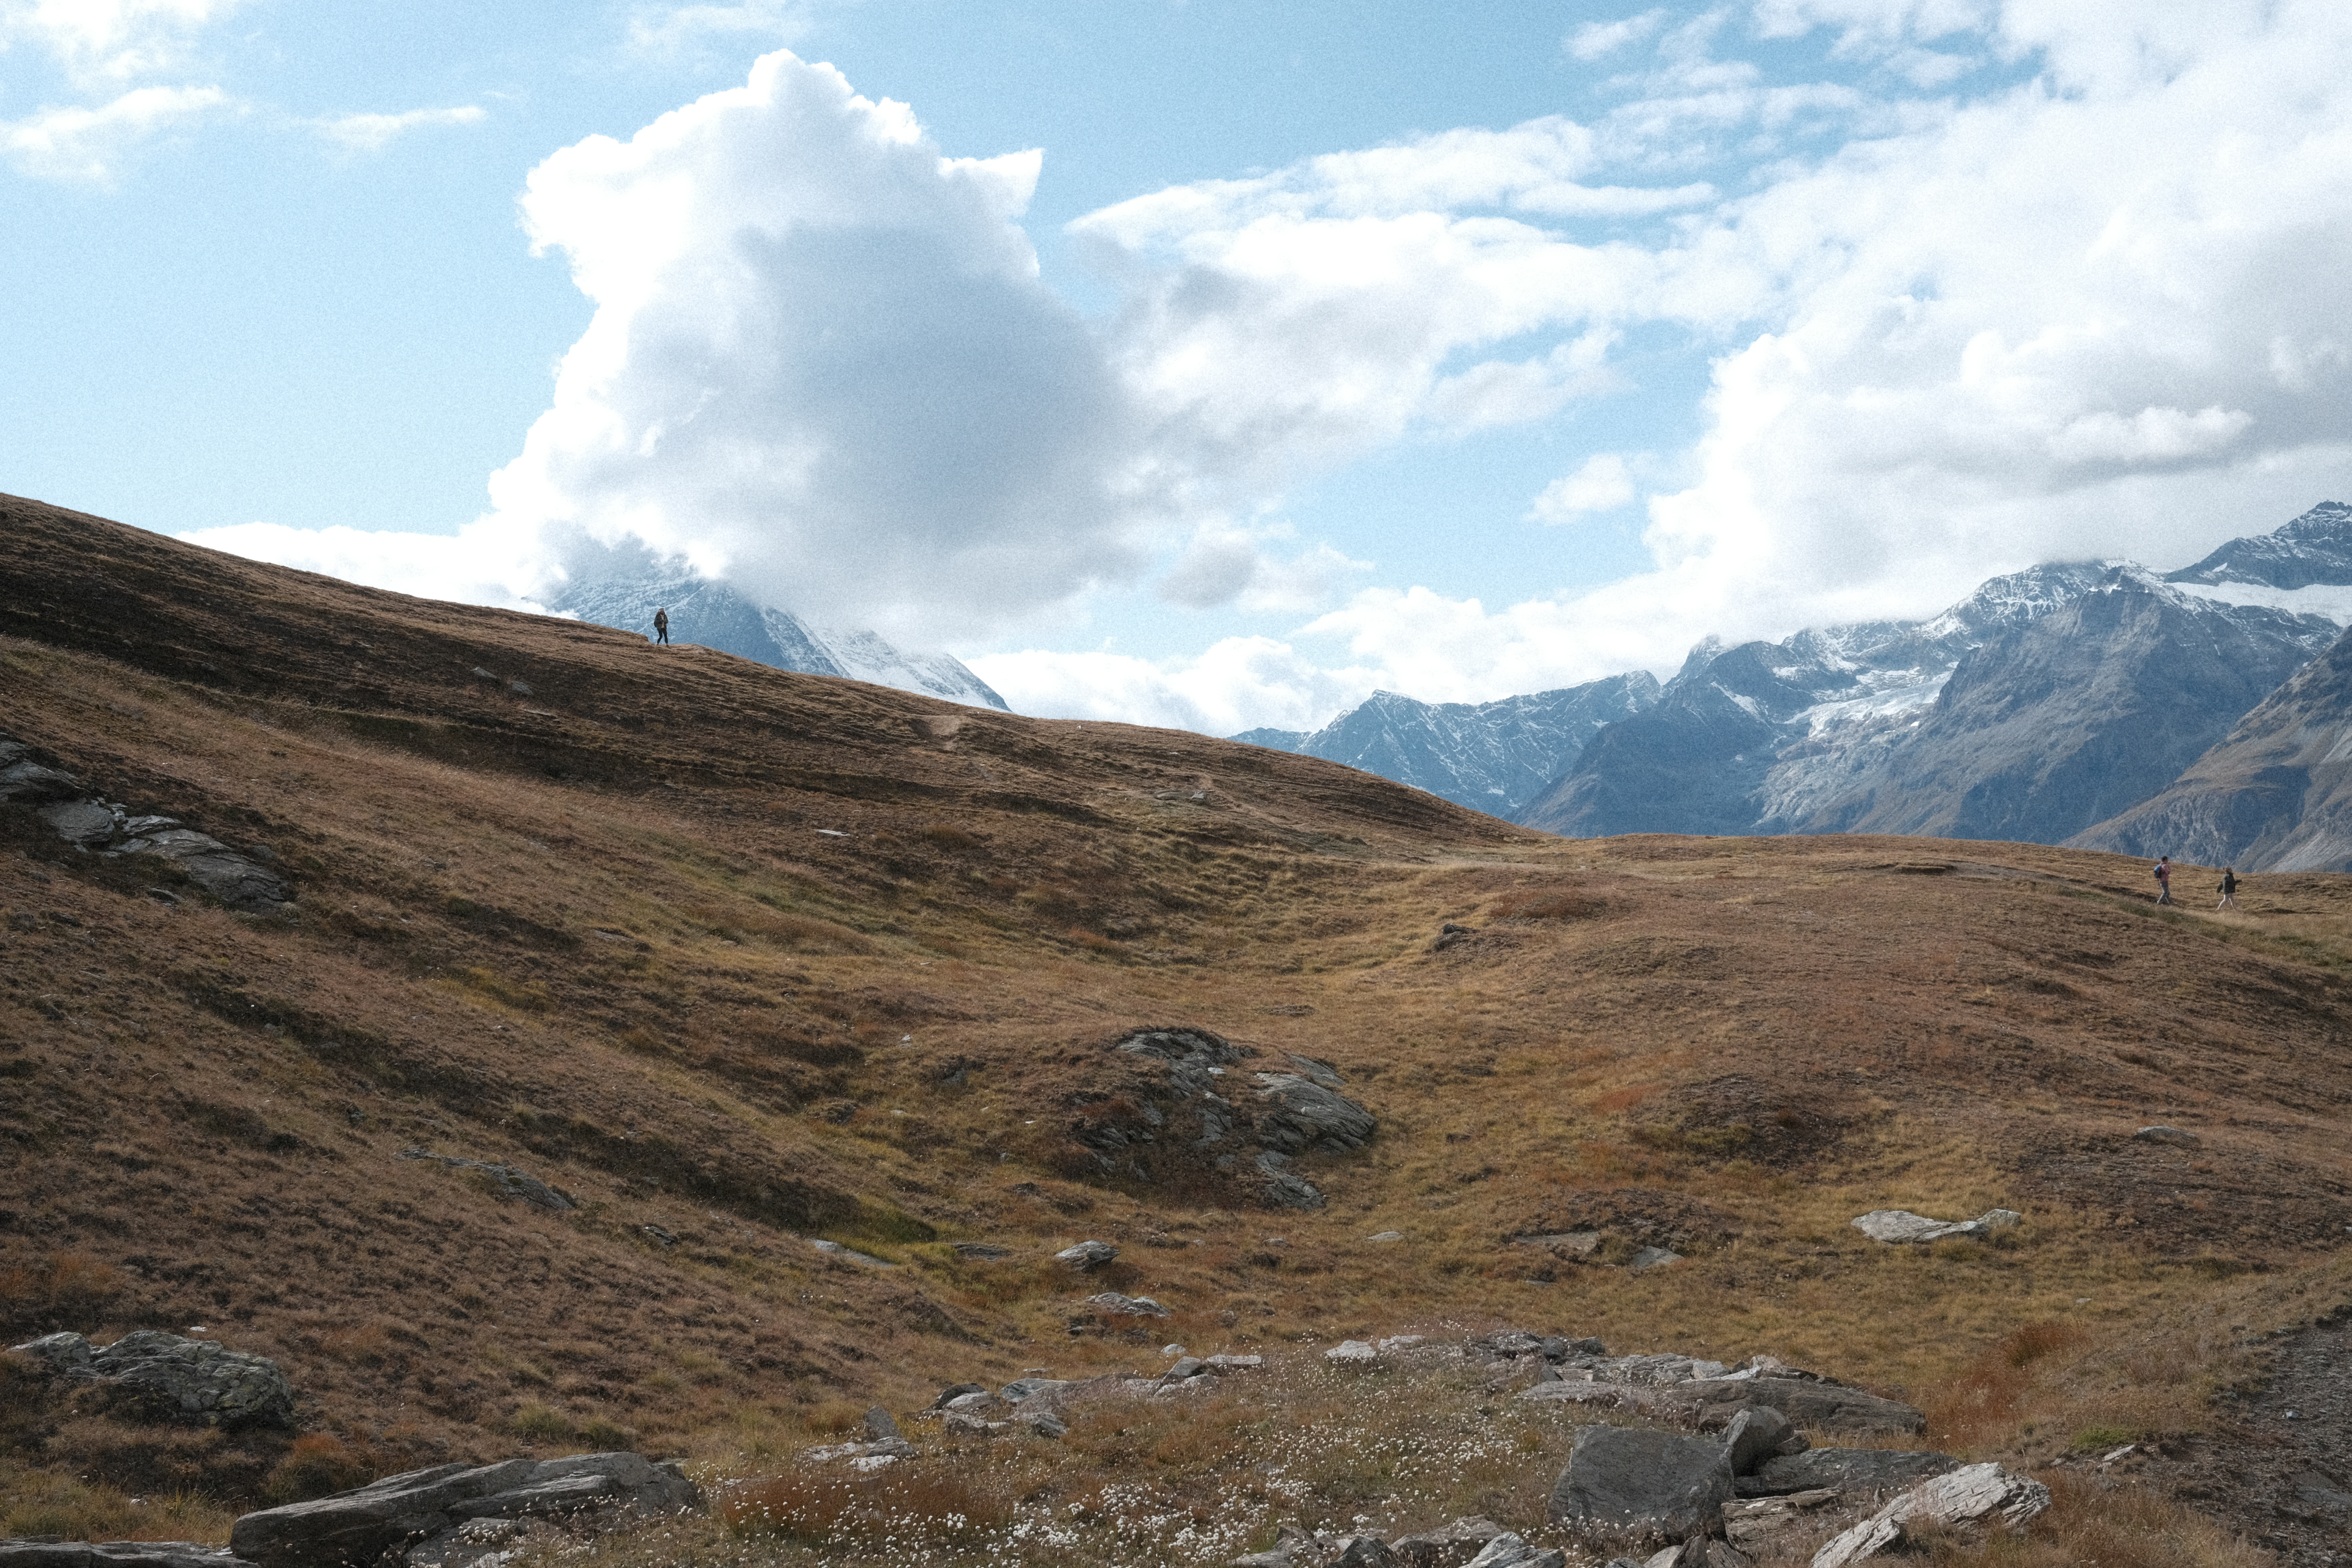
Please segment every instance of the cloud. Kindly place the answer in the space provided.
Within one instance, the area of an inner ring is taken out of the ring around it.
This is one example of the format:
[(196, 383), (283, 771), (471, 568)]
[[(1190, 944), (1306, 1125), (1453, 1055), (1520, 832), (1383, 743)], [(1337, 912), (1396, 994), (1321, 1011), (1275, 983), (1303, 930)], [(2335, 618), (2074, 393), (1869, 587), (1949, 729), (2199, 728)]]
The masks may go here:
[(49, 108), (20, 121), (0, 123), (0, 155), (21, 173), (43, 178), (104, 185), (114, 183), (127, 156), (140, 145), (164, 132), (216, 113), (236, 112), (239, 107), (227, 94), (214, 87), (151, 87), (132, 89), (99, 107)]
[(1530, 519), (1556, 525), (1575, 521), (1586, 514), (1614, 510), (1634, 500), (1637, 491), (1624, 457), (1612, 452), (1593, 456), (1574, 473), (1552, 481), (1534, 500), (1529, 513)]
[(1139, 417), (1092, 331), (1038, 280), (1035, 257), (1019, 224), (1041, 165), (1035, 152), (982, 160), (945, 158), (902, 104), (859, 98), (837, 71), (776, 51), (753, 66), (748, 83), (667, 114), (626, 142), (594, 136), (554, 154), (531, 173), (522, 212), (537, 249), (562, 251), (596, 313), (562, 364), (552, 406), (530, 428), (521, 454), (490, 480), (502, 524), (525, 531), (577, 526), (608, 544), (629, 535), (730, 579), (755, 596), (929, 646), (1007, 624), (1097, 584), (1131, 582), (1142, 572), (1164, 482), (1149, 461)]
[(50, 54), (75, 81), (87, 87), (114, 84), (177, 68), (197, 31), (243, 5), (246, 0), (0, 0), (0, 46), (16, 39), (28, 40)]
[(814, 0), (742, 0), (736, 4), (693, 4), (639, 7), (629, 23), (631, 47), (643, 55), (669, 56), (698, 47), (715, 40), (729, 41), (750, 37), (788, 44), (806, 35), (813, 24)]
[(1327, 543), (1318, 543), (1280, 561), (1266, 548), (1273, 539), (1288, 536), (1288, 529), (1252, 531), (1218, 521), (1202, 525), (1180, 560), (1157, 584), (1160, 598), (1187, 608), (1206, 610), (1236, 603), (1246, 610), (1298, 613), (1322, 608), (1344, 583), (1373, 570), (1371, 563), (1353, 560)]
[(1586, 23), (1570, 34), (1563, 46), (1570, 56), (1580, 61), (1593, 62), (1655, 35), (1667, 17), (1664, 9), (1654, 9), (1614, 21)]
[(420, 596), (542, 612), (542, 605), (531, 594), (544, 576), (544, 563), (532, 541), (479, 522), (452, 536), (333, 527), (309, 531), (264, 521), (186, 531), (177, 537), (198, 545), (352, 582)]
[(966, 661), (1018, 711), (1056, 717), (1123, 721), (1225, 735), (1254, 728), (1311, 730), (1380, 689), (1371, 671), (1323, 668), (1286, 643), (1261, 636), (1222, 639), (1195, 658), (1155, 661), (1110, 652), (1070, 653), (1034, 650), (987, 655)]
[(419, 109), (390, 113), (353, 113), (312, 122), (323, 136), (354, 152), (375, 152), (407, 131), (424, 128), (480, 124), (488, 116), (479, 106), (468, 105), (449, 108)]

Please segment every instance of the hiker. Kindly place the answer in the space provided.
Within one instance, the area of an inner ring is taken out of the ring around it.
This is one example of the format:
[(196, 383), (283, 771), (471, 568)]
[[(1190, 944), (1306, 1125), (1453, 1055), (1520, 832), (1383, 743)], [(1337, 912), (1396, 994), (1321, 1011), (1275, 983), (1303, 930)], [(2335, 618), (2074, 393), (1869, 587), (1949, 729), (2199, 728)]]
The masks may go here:
[(665, 607), (657, 607), (653, 619), (656, 644), (668, 644), (668, 619)]
[(2233, 868), (2225, 868), (2224, 874), (2217, 886), (2221, 896), (2216, 909), (2235, 909), (2234, 895), (2238, 885)]
[(2168, 857), (2160, 857), (2153, 873), (2159, 885), (2159, 896), (2157, 901), (2158, 905), (2170, 905), (2173, 901), (2170, 897), (2169, 887), (2170, 868)]

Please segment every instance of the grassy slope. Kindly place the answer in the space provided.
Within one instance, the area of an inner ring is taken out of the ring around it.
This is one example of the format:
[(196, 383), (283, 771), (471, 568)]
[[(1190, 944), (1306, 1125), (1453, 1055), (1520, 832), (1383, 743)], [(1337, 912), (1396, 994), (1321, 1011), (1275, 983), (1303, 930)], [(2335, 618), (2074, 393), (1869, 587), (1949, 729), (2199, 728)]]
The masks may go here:
[[(2084, 1430), (2175, 1430), (2250, 1330), (2297, 1320), (2344, 1298), (2352, 888), (2331, 877), (2258, 879), (2237, 919), (2150, 909), (2136, 862), (2039, 847), (1881, 839), (1563, 841), (1517, 830), (1338, 766), (1166, 731), (1021, 720), (533, 617), (428, 604), (227, 559), (26, 502), (0, 501), (0, 560), (30, 591), (0, 612), (0, 721), (116, 798), (278, 853), (302, 893), (298, 921), (261, 921), (142, 896), (154, 870), (78, 856), (0, 807), (0, 1112), (6, 1331), (206, 1326), (283, 1362), (302, 1391), (316, 1474), (606, 1441), (756, 1460), (877, 1399), (907, 1408), (943, 1381), (1149, 1365), (1160, 1340), (1235, 1349), (1448, 1322), (1520, 1324), (1731, 1358), (1765, 1349), (1929, 1404), (1950, 1444), (2045, 1457)], [(1081, 1097), (1117, 1091), (1102, 1047), (1128, 1026), (1167, 1022), (1333, 1060), (1382, 1125), (1370, 1150), (1304, 1166), (1333, 1200), (1320, 1214), (1265, 1213), (1241, 1189), (1089, 1184), (1070, 1138)], [(280, 1440), (144, 1436), (98, 1411), (58, 1424), (18, 1378), (5, 1389), (16, 1529), (98, 1501), (57, 1498), (63, 1471), (236, 1501), (303, 1485)], [(1878, 1248), (1844, 1222), (1881, 1205), (1969, 1215), (1999, 1203), (2030, 1216), (2000, 1247)], [(569, 1215), (525, 1209), (407, 1147), (519, 1164), (582, 1200)], [(1170, 1301), (1169, 1322), (1073, 1334), (1073, 1296), (1108, 1287)], [(1122, 1259), (1082, 1289), (1040, 1259), (1084, 1235), (1120, 1243)], [(1600, 1263), (1554, 1258), (1507, 1237), (1589, 1225), (1609, 1232)], [(2022, 1371), (2014, 1334), (2064, 1324), (2066, 1352)], [(1690, 1261), (1637, 1277), (1606, 1261), (1662, 1239)], [(2189, 1153), (2128, 1139), (2159, 1119), (2205, 1134)], [(901, 1264), (883, 1272), (825, 1258), (815, 1235)], [(1005, 1244), (1014, 1258), (968, 1264), (944, 1242)], [(154, 1534), (217, 1526), (201, 1503)], [(1442, 921), (1477, 934), (1433, 952)]]

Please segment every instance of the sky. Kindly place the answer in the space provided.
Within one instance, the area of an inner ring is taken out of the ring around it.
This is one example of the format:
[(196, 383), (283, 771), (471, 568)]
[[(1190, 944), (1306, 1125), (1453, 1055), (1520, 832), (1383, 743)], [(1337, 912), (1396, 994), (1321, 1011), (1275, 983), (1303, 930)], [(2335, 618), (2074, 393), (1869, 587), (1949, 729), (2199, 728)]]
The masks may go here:
[(1202, 729), (1312, 728), (1378, 689), (1468, 702), (1679, 663), (1694, 643), (1941, 609), (1987, 576), (2052, 558), (2129, 558), (2168, 569), (2352, 488), (2352, 8), (2305, 0), (1755, 0), (1716, 6), (1203, 0), (614, 0), (481, 7), (425, 0), (0, 0), (0, 488), (227, 550), (417, 594), (528, 608), (554, 603), (583, 542), (636, 539), (783, 609), (961, 657), (1021, 711)]

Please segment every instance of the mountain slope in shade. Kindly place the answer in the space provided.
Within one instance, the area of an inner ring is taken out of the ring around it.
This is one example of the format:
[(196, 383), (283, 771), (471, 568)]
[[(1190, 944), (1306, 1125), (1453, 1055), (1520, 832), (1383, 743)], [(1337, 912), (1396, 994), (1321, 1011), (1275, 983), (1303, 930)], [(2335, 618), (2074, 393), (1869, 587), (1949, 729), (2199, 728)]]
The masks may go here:
[(1300, 744), (1312, 731), (1282, 730), (1275, 728), (1259, 728), (1237, 733), (1226, 738), (1239, 743), (1259, 746), (1273, 750), (1294, 752), (1298, 751)]
[(870, 631), (820, 627), (782, 610), (757, 605), (731, 587), (638, 550), (615, 550), (585, 544), (573, 553), (574, 575), (549, 606), (603, 626), (650, 635), (655, 609), (667, 608), (673, 642), (698, 644), (783, 669), (856, 679), (967, 704), (1007, 710), (1003, 699), (961, 662), (945, 654), (908, 654)]
[(1964, 658), (1916, 730), (1839, 795), (1790, 826), (1799, 831), (1889, 832), (2057, 843), (2158, 792), (2246, 712), (2338, 636), (2333, 621), (2258, 606), (2224, 605), (2183, 593), (2137, 567), (2123, 567), (2074, 603), (1990, 639)]
[[(1644, 670), (1565, 689), (1511, 697), (1482, 704), (1428, 703), (1384, 690), (1284, 749), (1347, 764), (1495, 816), (1511, 819), (1577, 758), (1592, 736), (1612, 722), (1636, 715), (1656, 702), (1660, 685)], [(1285, 731), (1254, 731), (1234, 739), (1272, 744), (1255, 737)]]
[(2232, 539), (2193, 565), (2165, 574), (2166, 582), (2199, 584), (2248, 584), (2289, 590), (2315, 585), (2352, 584), (2352, 505), (2328, 500), (2270, 533)]
[(2352, 870), (2352, 634), (2347, 634), (2270, 695), (2160, 794), (2067, 840), (2070, 845), (2151, 857), (2161, 854), (2209, 865), (2230, 865), (2247, 871)]
[(1577, 837), (1658, 831), (1717, 833), (1788, 832), (1869, 776), (1886, 752), (1906, 742), (1967, 652), (1990, 638), (2031, 622), (2072, 601), (2108, 574), (2106, 563), (2053, 563), (1989, 580), (1967, 598), (1926, 623), (1876, 622), (1808, 630), (1779, 643), (1755, 642), (1727, 648), (1713, 638), (1698, 646), (1651, 710), (1601, 731), (1573, 765), (1519, 816), (1523, 824)]

